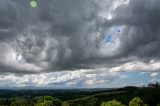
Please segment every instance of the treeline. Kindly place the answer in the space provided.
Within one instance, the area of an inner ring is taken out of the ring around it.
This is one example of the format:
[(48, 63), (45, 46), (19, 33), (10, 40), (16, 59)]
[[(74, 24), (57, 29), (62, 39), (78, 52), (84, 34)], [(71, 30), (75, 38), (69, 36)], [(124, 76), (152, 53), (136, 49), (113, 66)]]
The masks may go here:
[(0, 97), (7, 98), (13, 97), (14, 98), (18, 97), (22, 97), (28, 100), (29, 99), (33, 99), (34, 97), (45, 96), (43, 95), (48, 95), (59, 98), (60, 99), (63, 101), (68, 100), (70, 100), (83, 97), (90, 95), (98, 94), (99, 93), (106, 92), (109, 90), (107, 89), (56, 89), (58, 90), (54, 89), (38, 89), (22, 90), (10, 90), (0, 89)]
[(42, 97), (36, 97), (32, 99), (34, 100), (27, 100), (21, 97), (13, 98), (6, 98), (8, 99), (2, 98), (0, 100), (0, 106), (61, 106), (61, 102), (62, 103), (58, 98), (55, 98), (51, 96), (46, 96)]
[[(156, 84), (149, 84), (149, 86), (147, 87), (126, 87), (115, 90), (111, 90), (108, 92), (106, 92), (86, 97), (73, 100), (66, 101), (69, 103), (69, 106), (98, 106), (102, 105), (103, 106), (102, 103), (109, 101), (115, 100), (120, 102), (122, 104), (126, 106), (133, 106), (131, 105), (130, 104), (130, 100), (131, 102), (133, 98), (138, 97), (142, 99), (138, 99), (148, 106), (158, 106), (158, 105), (160, 102), (160, 84), (158, 83), (154, 83)], [(109, 106), (119, 106), (117, 105), (106, 105)], [(137, 106), (146, 106), (144, 105), (134, 105)]]
[[(158, 83), (154, 84), (149, 84), (148, 87), (126, 87), (118, 89), (106, 90), (99, 91), (91, 90), (85, 91), (85, 92), (80, 90), (80, 91), (73, 92), (69, 91), (71, 92), (60, 91), (61, 93), (57, 94), (60, 96), (54, 95), (51, 94), (54, 92), (50, 92), (50, 95), (46, 90), (48, 96), (43, 96), (46, 94), (42, 92), (44, 91), (41, 91), (44, 95), (41, 94), (39, 95), (32, 94), (33, 91), (30, 92), (24, 93), (19, 96), (19, 94), (14, 95), (16, 96), (8, 96), (11, 95), (12, 95), (12, 91), (4, 91), (9, 93), (6, 93), (8, 94), (4, 96), (0, 96), (0, 106), (160, 106), (160, 84)], [(4, 95), (4, 92), (0, 92), (0, 95)], [(34, 92), (38, 92), (36, 91), (34, 91)], [(28, 96), (31, 95), (33, 96)]]
[[(35, 103), (28, 102), (23, 98), (7, 99), (1, 99), (0, 106), (70, 106), (68, 102), (66, 101), (63, 102), (58, 99), (54, 98), (51, 96), (44, 96), (43, 98), (39, 98)], [(133, 98), (129, 103), (129, 106), (149, 106), (149, 105), (144, 103), (143, 100), (142, 100), (138, 97)], [(114, 99), (115, 100), (103, 102), (102, 101), (101, 105), (98, 106), (125, 106), (127, 105), (123, 104), (120, 102)], [(85, 104), (87, 105), (86, 106), (90, 106), (94, 105), (94, 100), (92, 101), (90, 101), (90, 105)], [(82, 105), (79, 104), (75, 105), (76, 106), (84, 106), (86, 105)], [(155, 106), (160, 106), (160, 103), (159, 103)]]

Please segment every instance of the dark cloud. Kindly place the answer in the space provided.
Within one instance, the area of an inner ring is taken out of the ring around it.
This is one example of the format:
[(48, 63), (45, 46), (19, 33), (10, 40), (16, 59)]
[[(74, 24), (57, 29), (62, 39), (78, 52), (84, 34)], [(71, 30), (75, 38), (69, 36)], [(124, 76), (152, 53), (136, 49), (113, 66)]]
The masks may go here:
[(121, 47), (122, 55), (131, 56), (137, 56), (140, 58), (148, 59), (149, 60), (152, 58), (156, 59), (158, 58), (159, 60), (159, 54), (160, 54), (159, 50), (160, 46), (159, 42), (160, 38), (159, 36), (160, 28), (160, 20), (159, 22), (160, 15), (160, 11), (159, 4), (160, 6), (160, 1), (156, 0), (149, 1), (143, 0), (130, 0), (130, 2), (128, 5), (124, 6), (123, 5), (117, 8), (114, 14), (115, 16), (114, 20), (113, 21), (117, 22), (117, 24), (121, 25), (125, 25), (126, 27), (121, 38), (121, 43), (122, 43)]
[[(132, 0), (127, 4), (123, 4), (118, 6), (115, 10), (110, 11), (116, 2), (120, 3), (125, 1), (109, 1), (102, 0), (100, 3), (95, 0), (60, 0), (62, 1), (56, 0), (38, 0), (38, 4), (37, 8), (30, 7), (30, 2), (27, 0), (0, 0), (0, 15), (1, 13), (0, 22), (0, 47), (1, 53), (0, 60), (1, 58), (0, 64), (1, 72), (13, 72), (17, 73), (22, 72), (41, 72), (63, 70), (71, 70), (88, 68), (107, 67), (114, 67), (133, 60), (139, 60), (150, 61), (151, 59), (155, 59), (159, 60), (160, 52), (159, 53), (160, 46), (159, 42), (160, 38), (159, 36), (160, 30), (159, 31), (160, 20), (160, 1), (156, 0)], [(109, 50), (118, 45), (114, 44), (113, 44), (111, 48), (107, 48), (103, 43), (103, 39), (106, 31), (115, 25), (118, 26), (123, 27), (120, 35), (118, 39), (120, 40), (119, 47), (113, 51)], [(107, 15), (104, 13), (111, 12), (113, 18), (110, 20), (105, 19), (102, 15)], [(4, 45), (8, 45), (4, 49)]]

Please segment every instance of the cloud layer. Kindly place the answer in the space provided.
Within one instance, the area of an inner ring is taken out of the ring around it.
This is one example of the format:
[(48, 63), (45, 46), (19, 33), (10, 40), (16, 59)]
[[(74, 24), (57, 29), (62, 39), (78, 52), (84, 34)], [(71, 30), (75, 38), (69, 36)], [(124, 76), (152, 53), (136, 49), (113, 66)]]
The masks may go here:
[[(67, 70), (83, 69), (90, 68), (90, 69), (98, 67), (114, 67), (128, 62), (138, 60), (136, 61), (148, 62), (154, 59), (159, 61), (159, 50), (160, 46), (159, 41), (159, 20), (160, 16), (159, 12), (160, 10), (159, 6), (160, 2), (157, 0), (139, 0), (132, 0), (128, 1), (118, 0), (112, 1), (102, 0), (100, 4), (97, 0), (88, 0), (82, 1), (84, 0), (74, 1), (76, 0), (60, 1), (56, 0), (50, 1), (46, 1), (38, 0), (38, 8), (31, 8), (27, 0), (22, 1), (20, 0), (13, 1), (7, 0), (2, 0), (0, 3), (0, 11), (1, 15), (0, 22), (0, 41), (1, 39), (0, 48), (1, 54), (0, 58), (0, 62), (1, 72), (27, 72), (31, 73), (48, 71)], [(106, 32), (114, 26), (119, 26), (121, 30), (118, 38), (108, 46), (105, 45), (103, 41)]]
[(49, 88), (62, 88), (60, 89), (67, 88), (85, 88), (98, 87), (98, 85), (110, 83), (112, 81), (118, 78), (119, 77), (116, 73), (106, 72), (105, 72), (101, 70), (101, 72), (97, 72), (94, 70), (78, 70), (74, 71), (65, 71), (50, 73), (31, 74), (28, 75), (18, 76), (14, 74), (8, 74), (0, 75), (0, 87), (6, 87), (10, 88), (19, 87), (27, 87), (32, 88), (37, 87), (42, 88), (40, 87)]
[[(160, 61), (160, 22), (160, 0), (102, 0), (101, 1), (95, 0), (37, 0), (38, 6), (35, 8), (31, 8), (29, 0), (1, 0), (0, 3), (0, 54), (0, 73), (5, 74), (12, 73), (18, 75), (22, 75), (46, 73), (46, 77), (48, 72), (62, 71), (64, 73), (70, 71), (80, 70), (84, 69), (93, 70), (104, 68), (107, 73), (129, 71), (151, 71), (155, 72), (150, 76), (156, 76), (160, 69), (159, 61)], [(105, 35), (113, 31), (116, 25), (120, 30), (115, 39), (106, 45), (104, 41)], [(98, 80), (91, 79), (77, 81), (90, 84)], [(107, 80), (105, 77), (98, 81), (102, 82)], [(110, 74), (105, 76), (110, 79)], [(33, 79), (30, 83), (34, 83)], [(56, 82), (55, 80), (50, 82)]]

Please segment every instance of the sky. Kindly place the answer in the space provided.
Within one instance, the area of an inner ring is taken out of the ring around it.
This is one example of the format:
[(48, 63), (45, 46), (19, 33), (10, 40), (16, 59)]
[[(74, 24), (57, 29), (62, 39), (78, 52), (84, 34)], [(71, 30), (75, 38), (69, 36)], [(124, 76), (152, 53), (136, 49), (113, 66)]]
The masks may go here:
[(0, 88), (17, 88), (21, 87), (32, 88), (54, 88), (58, 89), (73, 88), (108, 88), (130, 86), (146, 86), (150, 83), (160, 82), (160, 5), (160, 0), (36, 0), (33, 5), (30, 0), (0, 0)]

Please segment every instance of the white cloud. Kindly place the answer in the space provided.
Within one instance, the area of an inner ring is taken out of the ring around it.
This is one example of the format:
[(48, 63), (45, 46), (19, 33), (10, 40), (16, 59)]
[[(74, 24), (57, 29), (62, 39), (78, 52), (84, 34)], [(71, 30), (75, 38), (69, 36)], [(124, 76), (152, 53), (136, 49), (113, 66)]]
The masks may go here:
[(143, 82), (141, 82), (135, 85), (138, 87), (143, 87), (145, 84)]
[(114, 67), (110, 69), (110, 72), (114, 72), (125, 71), (148, 71), (146, 72), (158, 71), (160, 68), (160, 61), (158, 61), (152, 62), (154, 61), (147, 63), (145, 63), (141, 61), (133, 61), (135, 62), (130, 62), (123, 64), (120, 66)]
[(106, 80), (101, 79), (103, 80), (90, 79), (85, 81), (85, 85), (92, 85), (101, 84), (106, 82)]
[(160, 79), (152, 78), (154, 79), (150, 80), (150, 83), (153, 83), (160, 82)]
[(155, 77), (160, 74), (156, 72), (153, 73), (152, 72), (150, 76), (153, 77)]
[[(10, 84), (7, 86), (13, 87), (31, 86), (40, 87), (53, 87), (57, 85), (66, 86), (70, 87), (74, 85), (74, 87), (81, 87), (88, 86), (93, 87), (91, 86), (96, 86), (97, 84), (108, 83), (112, 81), (117, 78), (118, 78), (116, 74), (115, 73), (111, 73), (103, 70), (98, 70), (98, 71), (95, 75), (94, 73), (94, 69), (92, 74), (92, 70), (88, 70), (80, 69), (82, 70), (69, 71), (53, 72), (47, 73), (35, 74), (31, 74), (20, 76), (18, 76), (14, 74), (8, 74), (0, 75), (0, 81), (1, 85), (0, 86), (6, 86), (5, 84)], [(6, 83), (3, 83), (4, 82)]]

